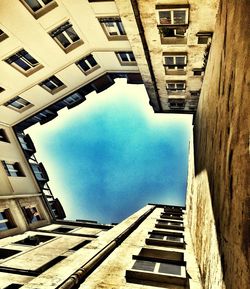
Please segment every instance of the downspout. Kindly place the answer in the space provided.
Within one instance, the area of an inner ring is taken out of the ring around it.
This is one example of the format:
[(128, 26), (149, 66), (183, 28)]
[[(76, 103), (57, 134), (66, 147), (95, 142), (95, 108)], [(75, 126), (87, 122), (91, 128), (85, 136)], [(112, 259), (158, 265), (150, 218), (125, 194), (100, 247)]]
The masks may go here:
[(162, 106), (161, 104), (160, 97), (158, 91), (157, 84), (153, 69), (152, 65), (151, 60), (150, 54), (147, 42), (145, 38), (144, 30), (142, 22), (140, 16), (140, 12), (138, 6), (137, 0), (130, 0), (134, 13), (135, 18), (139, 32), (139, 33), (144, 51), (145, 53), (145, 58), (146, 58), (149, 70), (156, 96), (157, 103), (158, 105), (157, 110), (153, 110), (156, 112), (163, 112)]
[(58, 289), (69, 289), (73, 288), (83, 282), (97, 266), (99, 266), (105, 258), (121, 244), (139, 225), (153, 212), (156, 207), (157, 206), (153, 206), (147, 211), (142, 215), (132, 224), (130, 226), (114, 239), (110, 242), (103, 248), (91, 259), (81, 267), (74, 273), (63, 283), (56, 288)]

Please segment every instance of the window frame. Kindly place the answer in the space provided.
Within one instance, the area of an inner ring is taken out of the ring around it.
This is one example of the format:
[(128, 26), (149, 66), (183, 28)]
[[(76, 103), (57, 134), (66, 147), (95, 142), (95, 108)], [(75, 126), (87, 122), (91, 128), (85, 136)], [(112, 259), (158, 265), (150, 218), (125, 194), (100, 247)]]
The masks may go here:
[[(56, 42), (65, 53), (69, 53), (70, 52), (84, 43), (74, 28), (72, 23), (68, 20), (66, 21), (65, 21), (48, 32), (48, 33), (52, 39)], [(63, 35), (69, 43), (69, 46), (65, 47), (64, 47), (62, 42), (56, 37), (60, 35)], [(76, 41), (72, 40), (67, 31), (70, 28), (72, 28), (73, 32), (78, 38)], [(61, 30), (60, 34), (59, 32), (56, 33), (57, 30)], [(53, 34), (57, 34), (55, 35), (53, 37)], [(65, 29), (63, 28), (65, 25)]]
[[(9, 208), (4, 208), (6, 209), (0, 209), (0, 214), (2, 218), (0, 218), (0, 224), (5, 224), (6, 227), (7, 228), (2, 230), (0, 227), (0, 232), (5, 231), (16, 228), (17, 226), (15, 222), (11, 212)], [(8, 215), (4, 217), (6, 218), (3, 218), (5, 214), (6, 215)]]
[[(40, 86), (51, 94), (53, 95), (57, 93), (63, 89), (67, 87), (66, 86), (57, 76), (53, 75), (51, 76), (40, 83), (39, 82), (39, 86)], [(54, 84), (55, 88), (51, 89), (45, 84), (45, 82), (50, 82), (53, 86)], [(59, 85), (55, 82), (59, 81), (57, 82), (61, 84)], [(52, 79), (55, 78), (54, 80)]]
[[(121, 66), (136, 66), (137, 64), (136, 60), (131, 60), (131, 55), (132, 53), (132, 57), (135, 59), (133, 52), (134, 51), (119, 51), (115, 53), (117, 54), (116, 55), (119, 61)], [(125, 54), (128, 60), (126, 61), (123, 60), (120, 55), (121, 53)]]
[[(4, 103), (4, 106), (20, 113), (28, 109), (34, 105), (25, 99), (19, 96), (17, 96)], [(21, 107), (19, 108), (12, 104), (20, 105)]]
[[(93, 55), (94, 54), (90, 54), (77, 61), (76, 63), (77, 67), (86, 75), (88, 75), (93, 72), (99, 68), (100, 68), (100, 66)], [(85, 69), (81, 66), (80, 62), (84, 62), (89, 68), (88, 70), (83, 70)], [(92, 57), (96, 64), (93, 67), (92, 65), (89, 61), (88, 58), (91, 58)]]
[[(127, 40), (127, 35), (121, 19), (119, 16), (113, 16), (109, 17), (99, 17), (98, 20), (106, 36), (110, 41), (115, 40)], [(113, 32), (117, 32), (117, 35), (111, 35), (107, 25), (107, 23), (113, 23), (114, 29), (115, 31)], [(121, 26), (119, 30), (119, 26), (120, 25)], [(119, 25), (118, 25), (117, 23), (119, 23)], [(121, 28), (121, 32), (120, 30)]]
[(1, 42), (8, 38), (9, 37), (5, 31), (3, 31), (0, 27), (0, 42)]
[[(24, 205), (22, 206), (22, 210), (26, 220), (29, 225), (32, 224), (39, 222), (44, 220), (44, 219), (39, 210), (37, 205), (36, 204), (32, 204), (30, 205)], [(28, 209), (32, 214), (32, 218), (31, 220), (29, 216)], [(34, 212), (34, 213), (32, 212), (33, 210)], [(33, 219), (34, 218), (36, 219)]]
[[(17, 51), (9, 56), (5, 59), (4, 60), (6, 63), (15, 69), (23, 74), (23, 75), (27, 77), (36, 72), (44, 67), (43, 65), (36, 60), (36, 58), (35, 58), (23, 48)], [(9, 58), (14, 57), (18, 58), (15, 60), (20, 60), (30, 68), (26, 70), (22, 68), (23, 67), (19, 65), (14, 61), (9, 60), (11, 59)], [(22, 53), (24, 53), (25, 51), (27, 56), (28, 55), (30, 59), (37, 63), (32, 64), (28, 58), (21, 54)]]
[(14, 162), (2, 160), (1, 162), (3, 166), (8, 177), (25, 177), (25, 175), (21, 166), (20, 163), (16, 162)]
[(57, 2), (53, 0), (47, 4), (46, 4), (41, 0), (36, 0), (41, 6), (41, 8), (36, 11), (34, 11), (30, 5), (24, 0), (19, 0), (25, 7), (33, 16), (36, 20), (37, 19), (49, 12), (58, 6)]
[(6, 132), (3, 128), (0, 128), (0, 142), (3, 142), (10, 143), (10, 141)]
[[(157, 9), (157, 20), (159, 25), (172, 26), (181, 26), (188, 25), (189, 21), (189, 8), (181, 7), (175, 8), (165, 8)], [(185, 19), (184, 23), (174, 23), (174, 11), (185, 11)], [(172, 23), (162, 23), (161, 21), (160, 12), (170, 12), (171, 21), (170, 19), (170, 22)]]
[[(167, 80), (166, 85), (167, 91), (185, 91), (186, 89), (186, 85), (185, 81), (179, 81), (177, 80), (172, 82), (168, 81)], [(178, 88), (178, 85), (181, 84), (183, 85), (183, 88)], [(175, 86), (174, 88), (170, 88), (169, 85), (173, 85)]]

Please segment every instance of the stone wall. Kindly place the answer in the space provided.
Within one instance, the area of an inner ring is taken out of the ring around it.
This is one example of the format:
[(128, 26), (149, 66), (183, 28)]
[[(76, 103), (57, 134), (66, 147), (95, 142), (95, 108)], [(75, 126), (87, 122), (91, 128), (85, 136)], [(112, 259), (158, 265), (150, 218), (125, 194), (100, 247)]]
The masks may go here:
[(249, 288), (249, 216), (249, 167), (249, 114), (250, 100), (248, 95), (249, 87), (249, 59), (248, 55), (249, 41), (249, 17), (248, 13), (250, 2), (246, 0), (239, 1), (233, 0), (221, 0), (215, 30), (198, 109), (195, 119), (194, 135), (195, 155), (195, 174), (194, 187), (197, 200), (193, 202), (193, 211), (197, 210), (196, 221), (198, 225), (194, 230), (197, 238), (196, 249), (200, 263), (200, 268), (205, 274), (204, 285), (213, 284), (213, 276), (208, 268), (203, 267), (206, 259), (213, 263), (212, 255), (205, 257), (212, 252), (202, 247), (207, 245), (206, 238), (210, 243), (212, 224), (207, 231), (202, 229), (202, 221), (208, 212), (211, 203), (216, 226), (219, 254), (221, 258), (223, 277), (227, 289), (242, 289)]

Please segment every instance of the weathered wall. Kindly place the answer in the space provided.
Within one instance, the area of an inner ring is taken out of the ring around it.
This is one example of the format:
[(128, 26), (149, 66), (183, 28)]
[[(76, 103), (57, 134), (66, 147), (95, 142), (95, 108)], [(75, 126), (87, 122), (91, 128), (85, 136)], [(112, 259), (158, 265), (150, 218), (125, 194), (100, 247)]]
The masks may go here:
[[(227, 289), (242, 289), (249, 288), (249, 195), (249, 137), (249, 114), (250, 100), (248, 96), (249, 86), (249, 59), (248, 55), (249, 41), (249, 17), (248, 12), (250, 4), (247, 0), (238, 1), (232, 0), (221, 0), (211, 50), (195, 122), (194, 134), (196, 171), (197, 207), (197, 222), (196, 235), (202, 225), (201, 221), (209, 208), (201, 204), (205, 202), (206, 194), (210, 193), (216, 227), (219, 252), (221, 257), (224, 281)], [(199, 257), (201, 269), (205, 272), (208, 284), (215, 286), (209, 278), (213, 277), (210, 271), (202, 265), (209, 251), (202, 251), (202, 246), (207, 244), (201, 241), (197, 235), (196, 251), (202, 253)], [(211, 238), (209, 230), (202, 238)]]

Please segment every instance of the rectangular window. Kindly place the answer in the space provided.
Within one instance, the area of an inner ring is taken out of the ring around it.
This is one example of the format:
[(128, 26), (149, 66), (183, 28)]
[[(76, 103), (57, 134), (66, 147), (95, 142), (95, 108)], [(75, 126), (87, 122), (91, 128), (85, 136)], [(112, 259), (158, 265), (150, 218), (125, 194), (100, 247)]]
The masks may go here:
[[(14, 228), (16, 227), (16, 224), (15, 224), (11, 213), (9, 209), (4, 209), (6, 210), (0, 211), (0, 231), (2, 231)], [(1, 256), (0, 258), (1, 260)]]
[(18, 96), (16, 97), (11, 99), (7, 102), (4, 105), (9, 108), (13, 109), (19, 112), (21, 112), (27, 109), (32, 106), (33, 106), (30, 102)]
[(37, 71), (43, 67), (36, 59), (29, 54), (26, 50), (22, 49), (17, 52), (6, 59), (5, 58), (5, 62), (9, 64), (16, 69), (22, 73), (26, 76), (28, 76)]
[(176, 91), (181, 90), (185, 90), (185, 82), (167, 82), (167, 90)]
[(40, 244), (48, 241), (56, 237), (52, 236), (44, 235), (31, 235), (33, 236), (28, 236), (28, 237), (22, 240), (15, 242), (15, 244), (27, 245), (32, 246), (36, 246)]
[(43, 172), (40, 168), (38, 164), (32, 163), (31, 166), (37, 180), (42, 181), (46, 180), (46, 178), (43, 174)]
[(8, 176), (15, 177), (21, 177), (25, 176), (21, 168), (20, 164), (16, 162), (17, 163), (9, 163), (5, 161), (2, 161), (2, 163), (6, 172)]
[(200, 90), (196, 90), (198, 91), (190, 91), (190, 95), (193, 97), (197, 97), (200, 96)]
[(170, 234), (159, 234), (151, 233), (149, 237), (149, 238), (153, 239), (168, 240), (178, 242), (183, 242), (183, 238), (182, 238), (178, 236), (174, 236)]
[(27, 221), (29, 224), (37, 222), (41, 220), (42, 220), (42, 219), (36, 207), (34, 206), (28, 206), (26, 207), (22, 207), (23, 211)]
[(96, 69), (100, 67), (96, 61), (92, 54), (91, 54), (86, 57), (85, 57), (76, 63), (77, 66), (86, 74), (88, 74), (92, 72)]
[(120, 18), (118, 17), (111, 17), (109, 18), (100, 18), (99, 20), (105, 33), (109, 40), (122, 40), (127, 39), (125, 30), (122, 23)]
[(59, 79), (55, 76), (51, 76), (51, 77), (45, 80), (42, 83), (38, 84), (52, 94), (54, 94), (66, 87), (64, 83)]
[(203, 75), (203, 71), (205, 71), (201, 68), (194, 68), (193, 71), (193, 75), (195, 76), (199, 76)]
[(117, 52), (116, 54), (121, 65), (136, 65), (136, 61), (132, 51), (128, 51), (130, 52)]
[(187, 57), (188, 56), (179, 54), (181, 55), (176, 54), (178, 55), (167, 55), (163, 57), (164, 65), (165, 69), (165, 73), (171, 75), (182, 75), (186, 73)]
[(0, 131), (0, 141), (4, 142), (8, 142), (9, 143), (10, 142), (6, 133), (4, 129), (1, 128)]
[(50, 35), (65, 52), (66, 53), (67, 53), (78, 47), (79, 45), (83, 44), (83, 42), (77, 34), (73, 28), (73, 25), (68, 21), (62, 25), (58, 27), (49, 33)]
[(213, 33), (211, 32), (199, 32), (195, 35), (198, 37), (198, 44), (207, 44), (211, 41)]
[(50, 11), (56, 7), (57, 7), (57, 5), (56, 1), (52, 0), (20, 0), (22, 3), (28, 10), (36, 19), (42, 16)]
[(0, 31), (0, 42), (6, 39), (7, 37), (8, 39), (8, 36), (1, 28)]
[(166, 25), (183, 25), (188, 24), (188, 9), (177, 9), (173, 10), (166, 9), (158, 11), (159, 19), (159, 24)]

